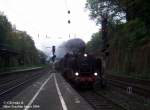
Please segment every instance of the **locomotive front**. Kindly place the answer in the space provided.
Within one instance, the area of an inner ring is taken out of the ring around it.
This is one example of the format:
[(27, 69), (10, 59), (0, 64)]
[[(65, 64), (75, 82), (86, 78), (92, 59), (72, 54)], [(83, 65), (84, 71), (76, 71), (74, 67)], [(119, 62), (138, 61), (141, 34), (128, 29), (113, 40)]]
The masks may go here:
[(76, 76), (75, 79), (75, 83), (78, 85), (83, 86), (81, 85), (86, 86), (93, 86), (93, 85), (96, 81), (99, 75), (99, 73), (96, 68), (96, 59), (93, 57), (89, 55), (85, 54), (84, 55), (80, 55), (75, 59), (76, 61), (75, 60), (76, 64), (73, 66), (75, 66), (74, 69), (74, 75)]

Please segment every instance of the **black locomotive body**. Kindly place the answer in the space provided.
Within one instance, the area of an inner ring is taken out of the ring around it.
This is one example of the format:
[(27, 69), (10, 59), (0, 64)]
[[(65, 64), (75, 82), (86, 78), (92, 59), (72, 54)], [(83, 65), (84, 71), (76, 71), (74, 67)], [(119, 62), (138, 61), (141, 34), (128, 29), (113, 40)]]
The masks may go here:
[(76, 77), (75, 76), (75, 80), (74, 78), (76, 84), (81, 85), (79, 84), (84, 85), (93, 85), (91, 84), (95, 83), (96, 79), (98, 75), (98, 73), (95, 67), (96, 67), (96, 60), (92, 57), (86, 54), (82, 55), (80, 55), (76, 58), (75, 59), (74, 63), (76, 63), (72, 66), (74, 66), (73, 71)]
[(97, 59), (91, 55), (83, 54), (75, 54), (77, 55), (66, 54), (64, 58), (59, 62), (60, 67), (60, 71), (61, 70), (64, 77), (69, 81), (70, 81), (79, 86), (93, 86), (97, 80), (100, 80), (101, 76), (101, 61)]

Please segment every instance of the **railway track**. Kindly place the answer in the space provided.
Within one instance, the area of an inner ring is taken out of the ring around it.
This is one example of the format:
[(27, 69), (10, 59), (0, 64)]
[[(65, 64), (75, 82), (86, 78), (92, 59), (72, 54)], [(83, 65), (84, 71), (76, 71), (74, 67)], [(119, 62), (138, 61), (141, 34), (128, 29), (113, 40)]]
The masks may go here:
[(2, 82), (4, 83), (0, 84), (0, 108), (3, 104), (3, 101), (9, 100), (15, 96), (13, 95), (17, 95), (17, 93), (18, 93), (22, 90), (28, 86), (28, 84), (33, 82), (39, 78), (45, 73), (47, 73), (48, 70), (44, 69), (45, 70), (41, 70), (37, 72), (38, 71), (34, 72), (30, 73), (31, 74), (27, 73), (29, 75), (24, 75), (23, 73), (21, 78), (21, 76), (16, 78), (16, 79), (14, 78), (9, 81), (9, 79), (8, 77), (7, 82)]
[(8, 82), (13, 81), (17, 79), (20, 79), (22, 77), (27, 77), (29, 75), (33, 74), (33, 72), (36, 73), (34, 72), (39, 71), (43, 69), (39, 67), (38, 68), (28, 69), (21, 70), (17, 70), (10, 72), (1, 73), (0, 76), (0, 86)]
[(150, 85), (150, 81), (139, 80), (127, 78), (117, 77), (109, 75), (109, 76), (106, 77), (108, 83), (113, 86), (118, 87), (124, 90), (130, 94), (136, 94), (141, 95), (146, 97), (150, 97), (150, 87), (149, 89)]
[(96, 89), (92, 88), (82, 88), (78, 87), (71, 83), (70, 83), (71, 85), (80, 95), (81, 96), (92, 106), (94, 110), (126, 110), (125, 108), (114, 102), (108, 98), (104, 96), (99, 94)]
[(78, 91), (81, 96), (86, 100), (87, 100), (90, 105), (96, 110), (126, 110), (124, 108), (114, 103), (110, 100), (102, 96), (91, 90), (89, 91)]
[[(148, 109), (149, 103), (147, 98), (150, 96), (149, 92), (150, 94), (149, 82), (145, 81), (140, 82), (139, 80), (131, 80), (130, 78), (128, 82), (128, 79), (114, 78), (115, 77), (111, 78), (109, 77), (108, 81), (108, 85), (111, 87), (108, 86), (107, 89), (103, 90), (97, 90), (95, 89), (94, 91), (92, 90), (83, 91), (76, 89), (81, 96), (86, 100), (88, 101), (90, 105), (92, 105), (95, 110), (137, 110), (138, 108), (141, 110), (150, 110)], [(139, 97), (139, 95), (144, 96), (143, 98), (141, 97)], [(120, 89), (115, 89), (115, 88), (119, 88)]]
[(29, 75), (30, 74), (26, 75), (28, 74), (25, 74), (19, 77), (14, 78), (9, 81), (8, 80), (10, 79), (7, 79), (7, 82), (0, 84), (0, 96), (2, 96), (2, 95), (7, 93), (8, 92), (9, 92), (18, 87), (24, 85), (24, 84), (38, 78), (43, 74), (39, 74), (44, 72), (47, 70), (42, 70), (38, 72), (33, 72), (33, 73)]

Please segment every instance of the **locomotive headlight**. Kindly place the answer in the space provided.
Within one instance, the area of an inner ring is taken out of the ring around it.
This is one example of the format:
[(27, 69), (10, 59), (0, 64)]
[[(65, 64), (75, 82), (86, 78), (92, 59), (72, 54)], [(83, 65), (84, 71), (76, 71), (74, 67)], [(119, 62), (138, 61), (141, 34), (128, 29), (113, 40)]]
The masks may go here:
[(87, 57), (87, 54), (85, 52), (84, 57)]
[(94, 76), (97, 76), (99, 74), (96, 72), (95, 71)]
[(79, 73), (77, 72), (75, 72), (75, 76), (79, 76)]

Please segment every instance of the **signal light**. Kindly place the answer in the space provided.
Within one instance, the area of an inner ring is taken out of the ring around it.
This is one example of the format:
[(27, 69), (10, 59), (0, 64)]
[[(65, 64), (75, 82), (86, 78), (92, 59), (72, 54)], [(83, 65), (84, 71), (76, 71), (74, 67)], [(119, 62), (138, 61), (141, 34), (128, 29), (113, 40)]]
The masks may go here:
[(68, 20), (68, 24), (72, 23), (70, 22), (72, 21)]
[(52, 46), (52, 52), (54, 56), (55, 50), (55, 46)]
[(68, 14), (70, 14), (70, 10), (68, 10)]

